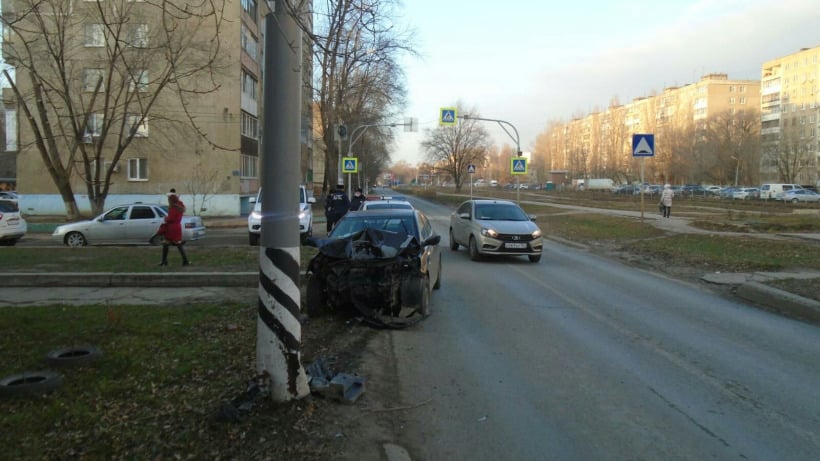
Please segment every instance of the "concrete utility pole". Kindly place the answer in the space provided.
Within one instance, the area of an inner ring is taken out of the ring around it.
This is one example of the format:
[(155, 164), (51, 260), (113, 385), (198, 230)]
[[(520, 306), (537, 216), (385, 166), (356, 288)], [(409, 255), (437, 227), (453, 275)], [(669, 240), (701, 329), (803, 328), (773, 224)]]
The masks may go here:
[(258, 294), (257, 347), (256, 351), (257, 373), (270, 375), (272, 400), (279, 402), (303, 398), (310, 393), (306, 374), (300, 360), (301, 337), (300, 310), (300, 272), (299, 209), (298, 196), (300, 172), (299, 158), (295, 153), (300, 152), (302, 39), (300, 28), (285, 6), (284, 0), (274, 0), (273, 13), (266, 15), (264, 95), (261, 180), (263, 193), (259, 261), (260, 265)]

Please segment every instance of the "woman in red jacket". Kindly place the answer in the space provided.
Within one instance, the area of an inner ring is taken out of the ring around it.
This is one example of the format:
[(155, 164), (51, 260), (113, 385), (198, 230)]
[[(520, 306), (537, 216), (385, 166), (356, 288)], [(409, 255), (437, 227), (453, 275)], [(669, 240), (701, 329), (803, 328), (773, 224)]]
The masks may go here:
[(191, 265), (183, 247), (181, 220), (185, 211), (185, 205), (173, 191), (168, 196), (168, 215), (164, 218), (164, 222), (159, 229), (158, 234), (163, 235), (164, 239), (163, 245), (161, 266), (168, 266), (167, 257), (169, 249), (169, 245), (173, 245), (177, 247), (183, 259), (183, 266)]

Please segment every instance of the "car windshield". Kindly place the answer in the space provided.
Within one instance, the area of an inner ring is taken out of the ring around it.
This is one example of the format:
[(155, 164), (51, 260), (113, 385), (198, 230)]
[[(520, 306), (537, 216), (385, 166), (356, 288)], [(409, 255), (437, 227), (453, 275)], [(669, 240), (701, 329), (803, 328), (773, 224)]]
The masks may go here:
[(523, 210), (517, 206), (508, 204), (478, 204), (475, 208), (475, 218), (481, 220), (493, 220), (516, 221), (529, 221), (530, 219), (528, 215)]
[(370, 228), (395, 232), (401, 232), (418, 237), (414, 219), (410, 214), (406, 216), (347, 216), (340, 220), (328, 236), (332, 238), (344, 238), (359, 232), (366, 228)]

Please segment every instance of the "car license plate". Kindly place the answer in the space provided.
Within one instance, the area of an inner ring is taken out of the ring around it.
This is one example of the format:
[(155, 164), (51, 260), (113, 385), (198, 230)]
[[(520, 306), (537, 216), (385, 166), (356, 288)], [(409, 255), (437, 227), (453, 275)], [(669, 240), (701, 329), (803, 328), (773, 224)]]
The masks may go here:
[(9, 220), (8, 223), (9, 226), (15, 226), (19, 224), (19, 219), (15, 218), (13, 218)]
[(511, 243), (507, 242), (509, 243), (505, 243), (505, 248), (516, 249), (523, 249), (527, 248), (527, 244), (525, 243)]

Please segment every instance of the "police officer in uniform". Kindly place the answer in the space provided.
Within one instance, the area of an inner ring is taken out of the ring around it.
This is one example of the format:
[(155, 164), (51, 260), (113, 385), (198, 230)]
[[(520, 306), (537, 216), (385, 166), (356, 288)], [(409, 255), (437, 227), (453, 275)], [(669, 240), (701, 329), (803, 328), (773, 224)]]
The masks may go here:
[(337, 185), (335, 190), (331, 191), (327, 197), (325, 203), (325, 212), (327, 220), (326, 228), (328, 233), (330, 232), (335, 224), (348, 210), (350, 206), (350, 202), (349, 199), (344, 191), (344, 184), (340, 181)]

